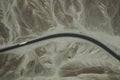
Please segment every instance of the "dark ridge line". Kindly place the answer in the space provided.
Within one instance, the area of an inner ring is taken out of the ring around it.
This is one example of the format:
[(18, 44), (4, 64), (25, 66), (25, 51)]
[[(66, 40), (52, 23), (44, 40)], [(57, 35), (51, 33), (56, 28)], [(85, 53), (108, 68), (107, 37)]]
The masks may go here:
[(26, 42), (25, 42), (15, 45), (0, 49), (0, 52), (3, 52), (14, 49), (24, 46), (35, 43), (41, 41), (54, 38), (65, 37), (69, 37), (80, 38), (91, 42), (97, 45), (106, 51), (115, 58), (119, 61), (120, 61), (120, 56), (119, 56), (113, 51), (101, 42), (91, 37), (85, 35), (73, 33), (56, 33), (58, 34), (54, 34), (43, 37), (33, 40)]

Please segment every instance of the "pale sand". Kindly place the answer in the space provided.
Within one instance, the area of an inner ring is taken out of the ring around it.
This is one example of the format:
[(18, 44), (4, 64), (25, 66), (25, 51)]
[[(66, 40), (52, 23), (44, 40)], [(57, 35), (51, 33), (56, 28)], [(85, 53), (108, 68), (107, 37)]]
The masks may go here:
[[(0, 0), (0, 48), (1, 48), (23, 42), (38, 38), (47, 35), (56, 33), (69, 32), (78, 33), (90, 36), (97, 39), (105, 44), (113, 50), (119, 55), (120, 51), (120, 0)], [(55, 39), (48, 40), (30, 45), (6, 52), (4, 52), (9, 54), (0, 54), (0, 80), (120, 80), (120, 62), (96, 45), (84, 40), (69, 38), (59, 38)]]

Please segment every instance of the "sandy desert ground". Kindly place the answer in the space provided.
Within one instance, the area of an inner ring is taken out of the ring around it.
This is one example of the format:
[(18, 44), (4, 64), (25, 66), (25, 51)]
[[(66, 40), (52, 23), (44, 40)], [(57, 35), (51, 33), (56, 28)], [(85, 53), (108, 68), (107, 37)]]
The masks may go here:
[[(0, 48), (2, 48), (13, 45), (23, 42), (31, 40), (44, 36), (56, 33), (70, 32), (74, 33), (78, 33), (90, 36), (104, 43), (113, 50), (120, 56), (120, 0), (0, 0)], [(58, 39), (53, 39), (40, 42), (19, 48), (6, 52), (0, 53), (0, 80), (120, 80), (120, 62), (109, 54), (104, 50), (98, 46), (90, 42), (81, 39), (67, 38), (56, 38)]]

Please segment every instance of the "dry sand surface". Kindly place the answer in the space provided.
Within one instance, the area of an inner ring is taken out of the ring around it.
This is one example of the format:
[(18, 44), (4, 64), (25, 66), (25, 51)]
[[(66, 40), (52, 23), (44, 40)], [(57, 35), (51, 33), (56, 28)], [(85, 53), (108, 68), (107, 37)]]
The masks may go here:
[[(0, 0), (0, 48), (3, 48), (12, 45), (31, 40), (44, 36), (52, 34), (57, 33), (69, 32), (78, 33), (90, 36), (104, 43), (113, 50), (120, 56), (120, 0)], [(19, 48), (6, 52), (0, 53), (0, 80), (120, 80), (120, 62), (109, 54), (104, 50), (98, 46), (90, 42), (81, 39), (67, 38), (57, 38), (40, 42)]]

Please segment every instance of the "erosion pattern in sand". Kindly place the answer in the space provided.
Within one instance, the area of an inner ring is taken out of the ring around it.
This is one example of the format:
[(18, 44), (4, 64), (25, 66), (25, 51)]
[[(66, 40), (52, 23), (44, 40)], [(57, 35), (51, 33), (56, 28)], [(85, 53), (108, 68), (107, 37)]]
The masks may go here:
[[(56, 33), (69, 32), (79, 33), (87, 35), (95, 38), (104, 43), (112, 49), (118, 54), (120, 54), (120, 0), (0, 0), (0, 48), (31, 40), (43, 36)], [(30, 45), (13, 50), (3, 53), (9, 53), (7, 54), (0, 54), (0, 80), (120, 80), (120, 62), (99, 47), (87, 41), (81, 39), (65, 38), (58, 38), (54, 39), (48, 40)]]

